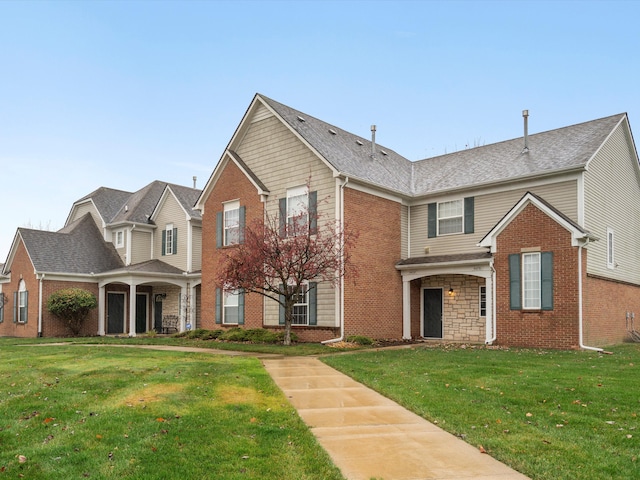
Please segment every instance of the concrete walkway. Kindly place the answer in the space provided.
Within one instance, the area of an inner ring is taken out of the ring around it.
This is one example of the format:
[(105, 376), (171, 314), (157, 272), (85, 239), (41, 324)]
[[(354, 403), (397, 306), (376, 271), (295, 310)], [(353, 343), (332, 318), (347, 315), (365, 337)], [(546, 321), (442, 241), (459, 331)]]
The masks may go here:
[(503, 464), (399, 405), (312, 357), (266, 358), (262, 357), (262, 361), (266, 369), (345, 477), (350, 480), (420, 480), (429, 479), (524, 480), (528, 478)]

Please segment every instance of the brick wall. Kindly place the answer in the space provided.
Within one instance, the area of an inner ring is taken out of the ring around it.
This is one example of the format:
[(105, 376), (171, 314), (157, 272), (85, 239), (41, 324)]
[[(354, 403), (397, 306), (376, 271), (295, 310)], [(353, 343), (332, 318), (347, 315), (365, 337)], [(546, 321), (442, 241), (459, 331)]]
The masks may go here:
[[(46, 306), (49, 296), (60, 289), (73, 288), (79, 288), (92, 292), (98, 299), (98, 283), (80, 282), (52, 281), (46, 281), (46, 276), (43, 285), (43, 311), (42, 332), (44, 337), (62, 337), (71, 336), (72, 334), (64, 321), (56, 317), (48, 312)], [(80, 331), (79, 336), (93, 336), (97, 335), (98, 329), (98, 306), (95, 309), (91, 310)], [(37, 303), (34, 302), (34, 308), (37, 308)], [(30, 309), (31, 307), (31, 298), (30, 300)]]
[(400, 225), (401, 211), (401, 204), (352, 189), (346, 188), (344, 193), (345, 201), (345, 225), (360, 234), (351, 260), (358, 266), (358, 278), (345, 278), (345, 335), (357, 334), (381, 339), (402, 338), (402, 282), (400, 274), (394, 266), (401, 257)]
[[(497, 339), (495, 343), (513, 346), (568, 349), (578, 348), (578, 247), (571, 247), (571, 233), (530, 203), (497, 237), (497, 250), (495, 257), (497, 305)], [(514, 253), (520, 254), (522, 248), (537, 248), (543, 251), (554, 251), (553, 272), (553, 310), (547, 311), (537, 310), (533, 311), (511, 310), (509, 303), (509, 274), (508, 255)], [(583, 272), (586, 271), (586, 255), (583, 255)]]
[(627, 330), (627, 312), (635, 315), (634, 323), (636, 331), (640, 331), (640, 287), (636, 285), (626, 284), (597, 277), (587, 276), (584, 289), (583, 310), (583, 341), (585, 345), (602, 347), (630, 340)]
[[(241, 206), (246, 207), (246, 224), (249, 225), (254, 219), (263, 219), (263, 206), (256, 189), (236, 165), (230, 161), (224, 168), (213, 190), (206, 201), (202, 222), (203, 226), (202, 237), (202, 283), (201, 324), (202, 328), (211, 330), (224, 327), (215, 323), (215, 310), (216, 284), (215, 280), (218, 270), (218, 266), (223, 257), (225, 249), (230, 247), (216, 248), (216, 214), (223, 210), (223, 202), (239, 199)], [(262, 296), (255, 294), (247, 294), (245, 298), (245, 328), (261, 328), (263, 324), (263, 303)]]

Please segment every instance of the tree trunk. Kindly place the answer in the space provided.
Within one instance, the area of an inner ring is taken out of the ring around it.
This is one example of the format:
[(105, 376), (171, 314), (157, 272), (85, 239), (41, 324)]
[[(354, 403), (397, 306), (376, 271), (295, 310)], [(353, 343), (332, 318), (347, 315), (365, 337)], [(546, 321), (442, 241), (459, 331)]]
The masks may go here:
[(287, 346), (291, 346), (291, 328), (292, 324), (293, 308), (294, 304), (292, 300), (286, 298), (285, 305), (285, 328), (284, 332), (283, 345)]

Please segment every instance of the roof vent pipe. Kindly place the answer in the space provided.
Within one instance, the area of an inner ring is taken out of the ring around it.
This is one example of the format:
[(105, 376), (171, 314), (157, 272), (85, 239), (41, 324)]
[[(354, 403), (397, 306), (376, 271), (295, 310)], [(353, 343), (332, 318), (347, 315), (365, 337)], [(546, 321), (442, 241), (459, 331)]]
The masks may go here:
[(376, 125), (371, 125), (371, 139), (372, 137), (371, 144), (371, 154), (372, 156), (375, 155), (375, 147), (376, 149), (375, 141)]
[(192, 177), (193, 181), (193, 188), (196, 189), (197, 176), (194, 176)]
[(522, 152), (523, 154), (529, 152), (528, 141), (528, 118), (529, 114), (528, 110), (523, 110), (522, 113), (524, 120), (524, 148)]

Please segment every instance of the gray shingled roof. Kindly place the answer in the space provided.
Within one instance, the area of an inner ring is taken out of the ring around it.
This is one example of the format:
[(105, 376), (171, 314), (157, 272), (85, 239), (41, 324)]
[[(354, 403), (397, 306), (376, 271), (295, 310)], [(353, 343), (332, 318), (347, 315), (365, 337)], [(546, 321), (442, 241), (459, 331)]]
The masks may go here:
[(625, 117), (625, 113), (528, 136), (529, 153), (523, 153), (524, 145), (524, 137), (422, 160), (414, 163), (412, 191), (413, 195), (423, 195), (440, 191), (467, 187), (475, 185), (498, 182), (516, 178), (542, 174), (555, 171), (584, 167), (614, 128)]
[[(314, 148), (338, 171), (348, 176), (361, 179), (369, 183), (400, 192), (407, 193), (411, 192), (411, 162), (394, 151), (381, 145), (376, 144), (376, 155), (371, 155), (372, 145), (371, 141), (353, 134), (313, 117), (286, 106), (267, 97), (260, 95), (263, 100), (294, 130)], [(305, 119), (302, 122), (298, 117)]]
[(36, 271), (41, 272), (73, 273), (80, 274), (99, 273), (121, 267), (123, 263), (112, 244), (103, 240), (102, 236), (90, 214), (85, 215), (65, 228), (66, 233), (19, 228), (18, 233), (22, 239)]
[(372, 158), (370, 141), (286, 106), (262, 95), (257, 95), (268, 105), (293, 129), (324, 157), (336, 170), (348, 176), (409, 196), (422, 196), (448, 190), (498, 182), (557, 171), (583, 167), (626, 114), (620, 114), (528, 136), (529, 153), (523, 155), (524, 137), (413, 162), (385, 147), (376, 145), (376, 153)]
[(176, 197), (183, 207), (193, 218), (201, 219), (201, 212), (192, 209), (201, 192), (200, 190), (155, 180), (134, 193), (102, 187), (75, 202), (77, 204), (91, 198), (100, 214), (107, 224), (126, 223), (150, 223), (149, 219), (162, 195), (166, 187), (170, 186)]
[(135, 264), (121, 267), (109, 272), (109, 274), (128, 273), (152, 273), (167, 274), (182, 275), (184, 271), (159, 260), (155, 259)]
[(77, 204), (89, 199), (92, 199), (99, 213), (102, 217), (105, 223), (110, 223), (114, 217), (123, 205), (132, 194), (133, 193), (105, 187), (101, 187), (75, 202)]

